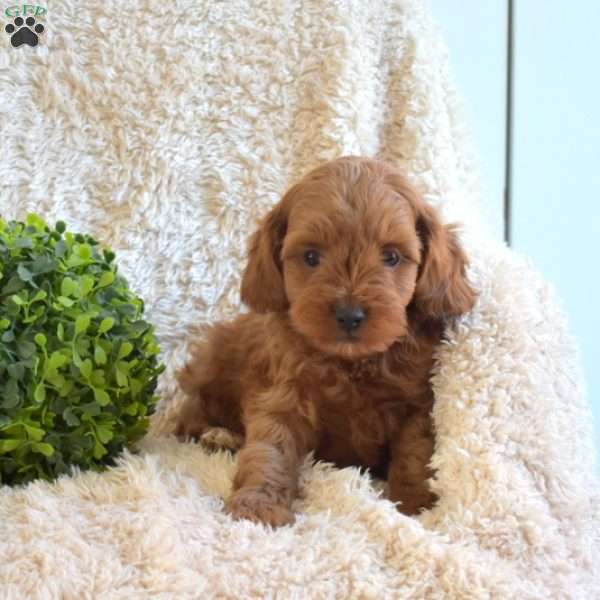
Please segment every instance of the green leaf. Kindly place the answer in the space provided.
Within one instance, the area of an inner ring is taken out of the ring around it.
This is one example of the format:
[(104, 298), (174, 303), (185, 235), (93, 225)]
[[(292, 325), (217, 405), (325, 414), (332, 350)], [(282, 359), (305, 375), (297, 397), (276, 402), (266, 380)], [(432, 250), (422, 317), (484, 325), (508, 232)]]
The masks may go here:
[(94, 286), (94, 279), (87, 275), (83, 275), (80, 280), (79, 286), (80, 288), (80, 293), (82, 297), (86, 297), (90, 293)]
[(38, 231), (43, 231), (46, 229), (46, 225), (42, 218), (37, 215), (33, 213), (28, 213), (26, 216), (25, 223), (33, 228)]
[(61, 286), (61, 294), (66, 297), (70, 296), (74, 296), (78, 294), (79, 289), (77, 284), (69, 277), (65, 277), (62, 281)]
[(62, 323), (58, 323), (57, 330), (57, 336), (60, 341), (64, 341), (64, 325), (63, 327)]
[(47, 339), (45, 335), (41, 333), (37, 333), (34, 337), (34, 340), (37, 345), (43, 348), (45, 347), (47, 343)]
[(81, 368), (83, 362), (79, 354), (75, 348), (73, 351), (73, 363), (77, 368)]
[(45, 432), (43, 429), (29, 425), (23, 425), (26, 431), (29, 439), (35, 441), (40, 441), (45, 437)]
[(33, 323), (41, 317), (45, 312), (44, 308), (42, 307), (38, 307), (30, 313), (28, 317), (23, 319), (22, 323), (26, 324), (30, 324)]
[(56, 226), (55, 224), (55, 229), (58, 233), (62, 234), (65, 232), (66, 228), (66, 224), (62, 221), (57, 221)]
[(105, 449), (103, 445), (98, 442), (96, 442), (94, 446), (93, 453), (94, 459), (95, 457), (98, 461), (99, 460), (104, 456), (107, 454), (107, 450)]
[(62, 258), (64, 256), (68, 249), (67, 244), (62, 240), (61, 240), (56, 243), (54, 250), (55, 254), (58, 258)]
[[(11, 378), (18, 381), (23, 379), (25, 372), (25, 365), (21, 362), (14, 362), (8, 366), (7, 371)], [(7, 385), (13, 383), (11, 380)], [(15, 387), (16, 385), (16, 381), (14, 381)]]
[(129, 342), (123, 342), (120, 347), (118, 354), (118, 359), (121, 359), (126, 357), (131, 353), (133, 349), (133, 345)]
[(18, 448), (23, 445), (27, 441), (19, 439), (2, 439), (0, 442), (0, 454), (4, 454), (12, 451)]
[(34, 275), (37, 275), (49, 273), (55, 271), (57, 266), (56, 260), (47, 256), (39, 256), (30, 264), (30, 269)]
[(32, 444), (32, 450), (37, 453), (41, 454), (47, 457), (53, 456), (55, 450), (53, 446), (47, 443), (43, 443), (39, 442), (41, 443), (36, 443)]
[(75, 321), (75, 334), (78, 335), (86, 331), (90, 325), (90, 315), (79, 315)]
[(105, 352), (100, 345), (95, 346), (94, 355), (94, 359), (97, 365), (102, 365), (106, 364), (107, 360), (107, 357)]
[(92, 249), (90, 245), (86, 244), (80, 244), (77, 249), (77, 253), (79, 257), (86, 261), (92, 257)]
[(75, 254), (72, 254), (67, 258), (66, 263), (68, 267), (73, 268), (79, 267), (86, 264), (87, 262), (86, 260)]
[(90, 319), (89, 315), (81, 315), (76, 318), (75, 325), (75, 331), (76, 335), (84, 333), (88, 328), (90, 324)]
[(69, 298), (66, 297), (61, 295), (57, 299), (59, 303), (68, 308), (70, 308), (74, 305), (74, 301)]
[(17, 292), (24, 287), (24, 283), (15, 273), (8, 281), (2, 289), (0, 294), (4, 296)]
[(2, 341), (8, 343), (14, 341), (15, 337), (13, 331), (8, 330), (10, 331), (5, 331), (1, 337), (0, 338)]
[(63, 375), (59, 374), (56, 370), (47, 372), (45, 377), (46, 381), (52, 385), (56, 388), (60, 390), (64, 385), (66, 381)]
[(99, 334), (103, 334), (109, 331), (114, 325), (114, 319), (110, 317), (107, 317), (102, 320), (100, 324), (98, 332)]
[(103, 369), (97, 369), (93, 371), (93, 372), (90, 378), (90, 382), (93, 387), (97, 387), (103, 389), (106, 387), (106, 382), (105, 373)]
[(140, 393), (143, 388), (143, 384), (139, 379), (135, 378), (131, 378), (130, 381), (130, 385), (133, 395), (136, 396)]
[(58, 369), (67, 363), (68, 361), (67, 357), (62, 354), (58, 351), (54, 351), (51, 355), (48, 362), (48, 367), (54, 370)]
[(46, 396), (46, 392), (45, 387), (43, 383), (39, 383), (35, 389), (34, 394), (34, 398), (36, 402), (40, 403), (44, 401)]
[(126, 373), (124, 373), (117, 365), (115, 372), (117, 382), (118, 386), (123, 387), (127, 387), (128, 385), (128, 378)]
[(99, 440), (104, 444), (108, 443), (113, 437), (113, 432), (106, 428), (102, 427), (98, 427), (96, 431)]
[(81, 373), (85, 378), (89, 378), (91, 374), (93, 369), (91, 360), (89, 358), (84, 360), (79, 368)]
[(17, 268), (17, 273), (20, 279), (25, 282), (30, 283), (33, 281), (33, 275), (23, 264), (19, 264)]
[(17, 352), (21, 358), (26, 359), (32, 356), (36, 351), (36, 345), (26, 340), (17, 341)]
[(14, 408), (18, 405), (19, 401), (19, 393), (17, 379), (9, 379), (4, 388), (4, 391), (2, 395), (2, 401), (1, 406), (5, 409), (10, 409)]
[(96, 402), (91, 402), (80, 406), (84, 414), (92, 417), (101, 414), (101, 409), (100, 405)]
[(94, 397), (97, 403), (101, 406), (105, 406), (109, 404), (110, 402), (110, 398), (108, 394), (103, 390), (96, 388), (94, 388)]
[(34, 247), (34, 245), (33, 240), (29, 237), (17, 237), (14, 243), (15, 248), (26, 249), (30, 249)]
[(72, 391), (74, 387), (74, 384), (72, 380), (65, 380), (65, 381), (59, 390), (59, 395), (64, 398), (65, 397), (69, 395)]
[(10, 326), (11, 322), (10, 320), (6, 319), (0, 319), (0, 330), (4, 330), (8, 328)]
[(78, 417), (77, 417), (70, 406), (63, 411), (63, 418), (67, 424), (71, 427), (76, 427), (81, 423)]
[(17, 295), (15, 295), (11, 296), (11, 298), (12, 302), (18, 306), (22, 306), (26, 304), (26, 303), (21, 297)]
[(141, 321), (137, 321), (130, 324), (128, 330), (129, 337), (135, 339), (140, 337), (145, 334), (149, 331), (150, 327), (147, 322)]
[(32, 303), (35, 302), (43, 300), (47, 298), (47, 294), (44, 290), (39, 290), (35, 295), (31, 301)]
[(128, 374), (132, 366), (131, 363), (129, 363), (125, 361), (117, 361), (115, 364), (116, 368), (124, 373)]
[(75, 342), (75, 352), (81, 357), (81, 361), (89, 357), (91, 359), (90, 353), (89, 351), (91, 343), (91, 340), (84, 336), (79, 336)]
[(111, 271), (105, 271), (100, 278), (98, 284), (97, 284), (99, 288), (105, 287), (113, 283), (113, 282), (115, 278), (115, 274)]

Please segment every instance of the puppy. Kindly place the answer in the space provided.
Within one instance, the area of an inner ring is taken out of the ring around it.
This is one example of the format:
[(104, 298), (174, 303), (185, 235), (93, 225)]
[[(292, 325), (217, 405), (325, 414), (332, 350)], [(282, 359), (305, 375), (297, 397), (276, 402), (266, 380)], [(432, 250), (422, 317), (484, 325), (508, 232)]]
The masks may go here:
[(434, 397), (429, 382), (434, 350), (441, 338), (446, 320), (471, 310), (475, 295), (465, 277), (466, 258), (451, 226), (442, 226), (434, 209), (427, 205), (401, 175), (387, 164), (363, 158), (345, 157), (320, 166), (291, 188), (266, 216), (250, 242), (248, 262), (242, 277), (241, 297), (252, 311), (231, 322), (215, 324), (204, 341), (193, 348), (188, 364), (178, 373), (178, 381), (187, 396), (175, 430), (180, 437), (212, 438), (215, 426), (227, 431), (242, 444), (231, 496), (225, 506), (231, 516), (278, 526), (293, 522), (292, 503), (296, 496), (299, 465), (311, 450), (317, 460), (330, 461), (341, 467), (358, 464), (388, 478), (390, 496), (405, 514), (414, 514), (436, 501), (427, 484), (434, 441), (430, 413)]

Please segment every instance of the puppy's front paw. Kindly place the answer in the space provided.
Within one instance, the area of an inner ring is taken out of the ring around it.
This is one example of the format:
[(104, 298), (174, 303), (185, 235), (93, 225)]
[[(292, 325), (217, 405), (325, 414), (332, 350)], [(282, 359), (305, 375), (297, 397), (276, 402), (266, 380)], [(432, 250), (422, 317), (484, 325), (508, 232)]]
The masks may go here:
[(232, 494), (226, 504), (226, 510), (235, 520), (246, 519), (257, 523), (261, 523), (275, 527), (282, 526), (293, 523), (295, 519), (294, 515), (290, 509), (275, 503), (263, 493), (251, 490), (240, 489)]
[(396, 501), (400, 501), (399, 511), (404, 514), (410, 516), (418, 515), (422, 510), (430, 510), (434, 505), (437, 500), (437, 496), (435, 495), (426, 488), (422, 487), (423, 488), (415, 487), (417, 488), (404, 489), (401, 494), (392, 495), (392, 500)]

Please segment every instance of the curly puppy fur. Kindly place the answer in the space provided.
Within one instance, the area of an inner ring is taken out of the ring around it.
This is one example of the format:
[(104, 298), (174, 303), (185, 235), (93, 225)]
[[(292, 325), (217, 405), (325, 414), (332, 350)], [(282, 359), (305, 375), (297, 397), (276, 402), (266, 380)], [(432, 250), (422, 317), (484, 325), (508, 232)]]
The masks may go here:
[(291, 188), (267, 215), (252, 238), (240, 294), (252, 312), (213, 327), (204, 341), (193, 348), (189, 362), (177, 376), (187, 396), (175, 430), (179, 436), (201, 438), (212, 426), (225, 428), (243, 439), (233, 489), (225, 507), (234, 516), (277, 526), (293, 522), (292, 502), (296, 496), (299, 465), (307, 453), (340, 466), (361, 465), (388, 479), (390, 496), (407, 515), (431, 506), (435, 499), (427, 485), (434, 442), (430, 413), (434, 399), (429, 380), (435, 346), (440, 342), (446, 320), (470, 310), (475, 296), (465, 277), (466, 258), (451, 226), (442, 226), (435, 210), (424, 202), (402, 176), (385, 163), (357, 157), (344, 157), (320, 166)]

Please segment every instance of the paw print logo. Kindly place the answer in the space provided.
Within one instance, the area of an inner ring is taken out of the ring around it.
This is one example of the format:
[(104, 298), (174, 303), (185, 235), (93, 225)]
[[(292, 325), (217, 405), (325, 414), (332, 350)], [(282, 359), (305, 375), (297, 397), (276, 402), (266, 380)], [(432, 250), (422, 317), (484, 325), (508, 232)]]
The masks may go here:
[(43, 34), (45, 27), (41, 24), (36, 24), (34, 17), (29, 17), (25, 20), (19, 16), (14, 19), (14, 24), (7, 24), (5, 28), (6, 33), (11, 35), (10, 41), (13, 47), (18, 47), (24, 44), (34, 47), (37, 46), (39, 39), (38, 34)]

